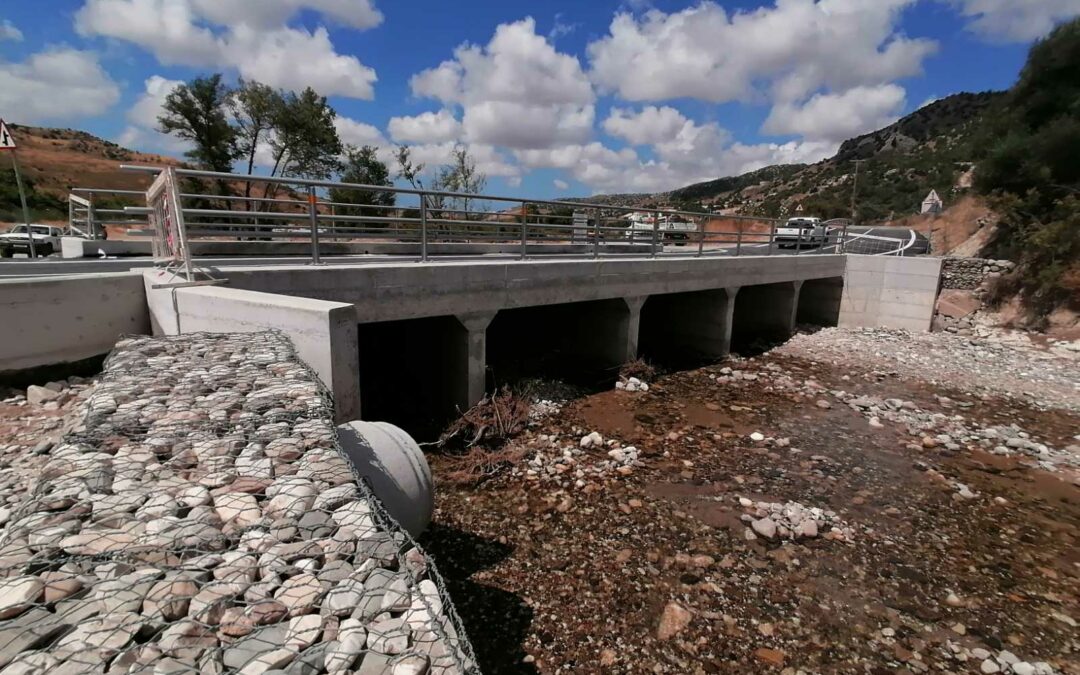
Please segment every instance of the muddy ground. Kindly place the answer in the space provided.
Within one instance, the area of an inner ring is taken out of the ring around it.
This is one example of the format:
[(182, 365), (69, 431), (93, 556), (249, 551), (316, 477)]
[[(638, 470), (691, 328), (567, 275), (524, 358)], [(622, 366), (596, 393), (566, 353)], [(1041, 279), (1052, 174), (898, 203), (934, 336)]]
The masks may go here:
[[(659, 377), (647, 392), (608, 391), (571, 402), (510, 443), (544, 454), (565, 446), (579, 449), (568, 472), (529, 472), (526, 462), (478, 485), (449, 482), (447, 458), (432, 457), (438, 487), (435, 523), (423, 542), (440, 566), (486, 673), (859, 673), (1080, 672), (1078, 630), (1080, 487), (1067, 451), (1050, 466), (1022, 453), (1002, 455), (973, 442), (940, 441), (888, 419), (869, 421), (867, 413), (832, 392), (898, 399), (927, 414), (958, 415), (976, 428), (1015, 422), (1043, 444), (1074, 449), (1080, 429), (1075, 399), (1064, 407), (929, 384), (936, 374), (881, 372), (870, 348), (863, 362), (849, 353), (842, 369), (814, 356), (814, 349), (783, 349), (757, 357)], [(754, 535), (739, 500), (793, 502), (832, 511), (851, 536), (827, 532), (794, 540)], [(608, 446), (580, 451), (579, 439), (592, 431), (639, 450), (637, 464), (575, 481), (574, 467), (605, 462)], [(1049, 361), (1071, 379), (1077, 361)], [(750, 377), (731, 383), (724, 367), (737, 367)]]

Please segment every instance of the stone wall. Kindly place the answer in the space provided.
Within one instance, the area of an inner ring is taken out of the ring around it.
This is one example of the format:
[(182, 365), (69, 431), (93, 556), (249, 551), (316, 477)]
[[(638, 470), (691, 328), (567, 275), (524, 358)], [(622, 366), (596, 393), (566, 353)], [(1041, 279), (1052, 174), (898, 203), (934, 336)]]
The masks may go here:
[[(18, 467), (35, 483), (20, 501), (14, 491), (0, 495), (11, 507), (0, 534), (0, 669), (22, 672), (138, 673), (372, 673), (427, 673), (445, 675), (476, 672), (474, 658), (437, 573), (426, 555), (386, 513), (340, 451), (328, 392), (279, 332), (128, 338), (118, 344), (82, 406), (82, 418), (56, 446), (43, 445)], [(4, 492), (19, 481), (0, 480)]]
[(985, 280), (999, 277), (1015, 268), (1015, 263), (1004, 260), (994, 260), (978, 258), (950, 257), (944, 257), (942, 268), (942, 289), (974, 290), (982, 285)]

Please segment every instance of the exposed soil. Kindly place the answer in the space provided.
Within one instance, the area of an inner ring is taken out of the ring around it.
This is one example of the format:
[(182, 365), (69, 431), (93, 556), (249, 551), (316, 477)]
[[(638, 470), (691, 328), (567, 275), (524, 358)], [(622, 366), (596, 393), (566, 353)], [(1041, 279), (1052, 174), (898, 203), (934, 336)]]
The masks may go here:
[[(1066, 408), (1029, 405), (1029, 398), (970, 394), (930, 383), (933, 368), (899, 377), (880, 372), (872, 351), (851, 355), (841, 367), (806, 357), (809, 350), (788, 350), (662, 377), (646, 393), (606, 392), (571, 402), (513, 442), (538, 451), (577, 446), (582, 435), (594, 431), (637, 448), (641, 461), (597, 479), (516, 470), (475, 487), (442, 480), (444, 458), (434, 457), (438, 512), (424, 544), (440, 565), (486, 673), (862, 673), (1007, 672), (1012, 658), (1024, 663), (1011, 672), (1080, 672), (1077, 651), (1080, 497), (1076, 467), (1066, 462), (1047, 472), (1028, 456), (994, 454), (974, 443), (919, 444), (919, 437), (898, 423), (869, 424), (866, 413), (827, 394), (831, 389), (904, 401), (926, 413), (960, 414), (969, 426), (1015, 423), (1053, 448), (1075, 447), (1080, 415)], [(833, 511), (854, 533), (849, 537), (828, 533), (795, 541), (753, 537), (738, 498), (797, 503)], [(725, 365), (758, 375), (755, 379), (719, 383)], [(577, 465), (606, 460), (608, 447), (587, 449)], [(781, 386), (785, 375), (799, 386)], [(822, 394), (806, 395), (805, 383)]]

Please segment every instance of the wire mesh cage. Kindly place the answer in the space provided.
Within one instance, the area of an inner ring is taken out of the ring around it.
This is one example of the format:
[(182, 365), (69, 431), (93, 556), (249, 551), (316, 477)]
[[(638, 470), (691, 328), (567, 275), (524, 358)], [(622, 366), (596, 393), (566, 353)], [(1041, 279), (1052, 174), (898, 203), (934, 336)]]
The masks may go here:
[(0, 672), (101, 673), (404, 673), (478, 673), (473, 652), (433, 563), (386, 511), (340, 450), (333, 422), (333, 401), (314, 373), (298, 359), (289, 340), (277, 332), (241, 334), (192, 334), (167, 338), (129, 337), (118, 343), (84, 405), (83, 422), (44, 458), (35, 484), (13, 511), (0, 541)]

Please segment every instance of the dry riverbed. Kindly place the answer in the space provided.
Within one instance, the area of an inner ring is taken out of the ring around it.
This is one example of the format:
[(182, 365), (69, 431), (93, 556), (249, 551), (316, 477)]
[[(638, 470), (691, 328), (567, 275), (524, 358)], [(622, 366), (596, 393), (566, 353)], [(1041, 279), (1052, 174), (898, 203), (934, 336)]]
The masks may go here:
[(989, 331), (974, 337), (833, 329), (797, 338), (763, 356), (660, 377), (645, 391), (614, 390), (565, 403), (512, 442), (526, 451), (513, 469), (477, 486), (441, 480), (449, 465), (445, 458), (432, 458), (438, 484), (436, 523), (423, 541), (444, 575), (486, 673), (1080, 673), (1077, 527), (1080, 522), (1080, 367), (1072, 348)]

